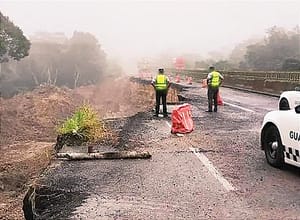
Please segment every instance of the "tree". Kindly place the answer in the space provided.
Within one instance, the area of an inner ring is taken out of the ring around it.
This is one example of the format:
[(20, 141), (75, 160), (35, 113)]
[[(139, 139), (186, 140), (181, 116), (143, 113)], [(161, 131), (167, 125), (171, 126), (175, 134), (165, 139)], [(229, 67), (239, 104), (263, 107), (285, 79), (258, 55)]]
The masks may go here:
[(235, 46), (230, 55), (228, 60), (233, 66), (233, 68), (238, 69), (240, 68), (245, 69), (246, 66), (244, 65), (245, 63), (245, 55), (247, 51), (247, 47), (250, 45), (252, 45), (257, 43), (262, 40), (260, 38), (260, 40), (252, 38), (242, 42)]
[(266, 37), (263, 43), (252, 44), (247, 47), (247, 51), (245, 55), (245, 61), (250, 68), (254, 70), (282, 70), (282, 68), (290, 65), (283, 65), (287, 59), (293, 59), (300, 60), (300, 37), (299, 28), (296, 27), (294, 31), (288, 32), (281, 28), (274, 26), (267, 31)]
[(282, 70), (291, 71), (299, 71), (300, 69), (300, 60), (294, 59), (286, 59), (283, 64), (282, 66)]
[(15, 26), (13, 22), (10, 21), (8, 17), (5, 17), (0, 11), (0, 63), (6, 62), (10, 59), (19, 60), (29, 55), (30, 43), (28, 39), (24, 36), (22, 31), (19, 27)]
[(33, 80), (35, 85), (44, 84), (42, 83), (53, 84), (60, 86), (67, 86), (71, 88), (78, 86), (94, 83), (98, 82), (105, 73), (106, 63), (106, 56), (97, 39), (92, 34), (80, 32), (74, 32), (73, 36), (69, 39), (60, 33), (40, 33), (37, 35), (31, 37), (32, 41), (32, 45), (30, 51), (30, 55), (18, 63), (18, 73), (21, 79), (27, 78)]
[(221, 60), (217, 61), (214, 65), (217, 70), (231, 70), (233, 69), (233, 65), (226, 60)]
[(75, 32), (71, 38), (67, 38), (63, 33), (47, 33), (43, 32), (30, 37), (31, 41), (30, 55), (19, 61), (9, 60), (11, 61), (2, 64), (3, 68), (3, 79), (0, 83), (0, 92), (8, 97), (24, 90), (30, 90), (41, 84), (49, 84), (59, 86), (66, 86), (72, 88), (78, 86), (96, 83), (103, 77), (107, 75), (106, 64), (107, 66), (106, 56), (97, 39), (92, 34), (80, 32)]
[(93, 35), (89, 33), (79, 32), (74, 31), (72, 38), (67, 41), (66, 50), (62, 51), (60, 65), (60, 72), (65, 73), (58, 76), (58, 81), (70, 87), (74, 87), (74, 80), (76, 81), (76, 85), (83, 85), (95, 83), (99, 81), (104, 74), (104, 71), (106, 67), (106, 55), (98, 41)]

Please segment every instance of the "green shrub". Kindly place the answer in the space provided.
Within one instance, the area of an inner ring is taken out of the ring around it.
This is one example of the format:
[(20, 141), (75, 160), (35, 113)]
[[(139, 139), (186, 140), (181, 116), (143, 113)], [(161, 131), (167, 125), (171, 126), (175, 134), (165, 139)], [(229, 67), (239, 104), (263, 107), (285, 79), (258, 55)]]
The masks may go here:
[(104, 123), (98, 118), (97, 112), (87, 105), (83, 105), (77, 110), (76, 111), (71, 118), (69, 118), (60, 125), (57, 130), (58, 134), (58, 135), (62, 136), (73, 137), (80, 140), (79, 143), (88, 142), (92, 142), (100, 139), (104, 137), (105, 131)]

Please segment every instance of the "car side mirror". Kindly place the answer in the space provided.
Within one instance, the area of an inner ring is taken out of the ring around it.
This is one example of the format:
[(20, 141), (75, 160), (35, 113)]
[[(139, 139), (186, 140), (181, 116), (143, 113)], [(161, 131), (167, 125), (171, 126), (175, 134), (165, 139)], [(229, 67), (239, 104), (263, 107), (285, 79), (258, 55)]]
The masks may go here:
[(299, 105), (295, 107), (295, 112), (299, 114), (300, 114), (300, 105)]

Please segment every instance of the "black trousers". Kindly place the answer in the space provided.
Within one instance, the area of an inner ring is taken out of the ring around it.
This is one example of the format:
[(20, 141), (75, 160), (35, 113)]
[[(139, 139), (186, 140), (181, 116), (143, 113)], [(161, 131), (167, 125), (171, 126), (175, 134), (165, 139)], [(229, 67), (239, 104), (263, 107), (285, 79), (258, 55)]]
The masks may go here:
[(217, 97), (219, 90), (219, 88), (208, 87), (208, 93), (207, 91), (208, 101), (208, 111), (212, 111), (212, 105), (214, 102), (214, 111), (217, 112), (217, 105), (218, 105), (217, 101)]
[(159, 113), (160, 105), (160, 101), (162, 98), (163, 112), (164, 116), (167, 116), (167, 106), (166, 102), (167, 92), (166, 90), (159, 91), (161, 90), (156, 90), (156, 99), (155, 114), (158, 115)]

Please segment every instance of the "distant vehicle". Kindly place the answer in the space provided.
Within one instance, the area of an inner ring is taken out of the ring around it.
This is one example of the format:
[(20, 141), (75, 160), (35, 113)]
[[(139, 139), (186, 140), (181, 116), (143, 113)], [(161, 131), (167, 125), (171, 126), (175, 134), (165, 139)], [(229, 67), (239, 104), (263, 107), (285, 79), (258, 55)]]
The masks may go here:
[(275, 167), (282, 167), (285, 163), (300, 167), (300, 103), (296, 103), (297, 98), (300, 94), (300, 92), (293, 91), (292, 93), (288, 92), (284, 92), (281, 96), (280, 100), (287, 99), (290, 110), (286, 109), (278, 110), (269, 112), (265, 115), (262, 126), (261, 131), (260, 137), (261, 143), (261, 148), (264, 150), (267, 162), (271, 165)]
[(289, 110), (294, 108), (295, 106), (300, 105), (300, 87), (296, 87), (295, 90), (296, 91), (286, 91), (281, 94), (279, 101), (279, 110)]

